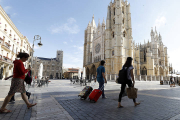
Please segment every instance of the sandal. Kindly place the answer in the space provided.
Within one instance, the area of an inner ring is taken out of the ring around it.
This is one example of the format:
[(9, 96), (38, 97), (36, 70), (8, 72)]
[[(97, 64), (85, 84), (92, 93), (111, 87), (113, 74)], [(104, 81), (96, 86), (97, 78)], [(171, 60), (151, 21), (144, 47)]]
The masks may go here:
[(28, 109), (36, 105), (37, 103), (33, 104), (32, 104), (28, 106), (27, 105)]
[(5, 109), (4, 110), (0, 110), (0, 113), (8, 113), (12, 112), (12, 111)]
[(123, 108), (123, 106), (119, 106), (116, 108)]
[(139, 105), (141, 103), (136, 103), (135, 106)]

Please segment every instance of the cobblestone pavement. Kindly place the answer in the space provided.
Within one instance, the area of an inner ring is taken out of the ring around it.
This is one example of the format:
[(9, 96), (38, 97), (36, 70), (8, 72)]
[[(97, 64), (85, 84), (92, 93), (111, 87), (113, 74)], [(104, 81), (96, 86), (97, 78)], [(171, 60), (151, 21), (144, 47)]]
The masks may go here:
[[(77, 97), (78, 93), (82, 90), (84, 86), (80, 86), (75, 84), (71, 84), (69, 81), (65, 80), (61, 81), (54, 80), (50, 82), (48, 86), (44, 86), (40, 88), (35, 87), (28, 90), (33, 94), (31, 97), (30, 102), (33, 103), (38, 102), (37, 106), (36, 106), (28, 110), (23, 100), (21, 99), (20, 94), (16, 94), (16, 102), (13, 104), (8, 104), (7, 108), (13, 111), (12, 113), (8, 114), (0, 114), (0, 119), (3, 120), (48, 120), (109, 120), (168, 120), (180, 120), (180, 86), (170, 88), (169, 85), (159, 85), (159, 82), (155, 81), (149, 82), (150, 81), (145, 82), (137, 81), (135, 86), (138, 88), (138, 96), (137, 101), (141, 103), (138, 107), (134, 107), (133, 101), (125, 96), (122, 100), (122, 104), (125, 108), (117, 108), (117, 103), (118, 97), (120, 90), (120, 85), (118, 85), (113, 82), (108, 82), (108, 83), (105, 89), (105, 93), (108, 98), (106, 99), (99, 99), (97, 103), (90, 103), (89, 100), (81, 100)], [(8, 92), (10, 83), (9, 81), (0, 81), (0, 107), (2, 104), (2, 102), (5, 96)], [(93, 87), (97, 88), (98, 84)], [(1, 95), (1, 90), (3, 92)]]

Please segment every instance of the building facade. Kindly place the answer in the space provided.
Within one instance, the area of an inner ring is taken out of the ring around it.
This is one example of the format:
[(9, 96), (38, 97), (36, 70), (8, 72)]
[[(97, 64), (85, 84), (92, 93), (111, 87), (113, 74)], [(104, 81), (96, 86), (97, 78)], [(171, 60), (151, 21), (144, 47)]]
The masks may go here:
[(80, 68), (64, 68), (64, 72), (63, 75), (65, 79), (78, 79), (78, 75), (79, 69), (81, 71), (81, 75), (79, 76), (82, 76), (82, 72)]
[(158, 34), (156, 30), (151, 29), (150, 36), (152, 41), (145, 42), (142, 44), (135, 44), (135, 41), (133, 41), (132, 32), (131, 19), (130, 4), (125, 0), (114, 0), (114, 2), (110, 2), (107, 13), (106, 25), (104, 19), (102, 25), (99, 21), (97, 28), (94, 19), (94, 15), (91, 23), (89, 23), (85, 31), (84, 46), (84, 56), (83, 65), (86, 69), (87, 78), (92, 78), (90, 77), (95, 76), (96, 70), (99, 65), (101, 60), (106, 60), (106, 65), (105, 67), (106, 71), (106, 75), (108, 79), (115, 79), (119, 71), (125, 63), (127, 57), (132, 57), (133, 59), (134, 72), (137, 79), (151, 79), (161, 79), (162, 77), (166, 77), (169, 73), (170, 66), (169, 66), (167, 49), (164, 45), (162, 41), (162, 35)]
[(42, 63), (43, 65), (43, 76), (45, 77), (49, 77), (51, 79), (62, 79), (63, 71), (62, 67), (63, 65), (63, 51), (59, 50), (58, 49), (56, 56), (56, 58), (51, 58), (35, 57), (33, 58), (33, 62), (32, 73), (33, 77), (38, 76), (38, 72), (40, 64)]
[[(17, 56), (18, 53), (21, 52), (25, 52), (29, 54), (30, 54), (32, 49), (29, 42), (28, 41), (27, 37), (22, 35), (18, 29), (16, 27), (9, 17), (5, 12), (1, 6), (0, 7), (0, 68), (1, 66), (0, 73), (0, 79), (2, 79), (13, 74), (13, 62)], [(27, 68), (29, 64), (29, 59), (25, 64), (24, 62), (25, 67)], [(29, 58), (30, 60), (30, 57)]]

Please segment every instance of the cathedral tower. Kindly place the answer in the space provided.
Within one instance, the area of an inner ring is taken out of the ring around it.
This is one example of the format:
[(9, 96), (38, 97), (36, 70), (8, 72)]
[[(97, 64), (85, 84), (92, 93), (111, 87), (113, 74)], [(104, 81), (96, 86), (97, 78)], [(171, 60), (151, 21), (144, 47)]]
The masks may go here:
[(127, 0), (126, 1), (122, 0), (114, 0), (114, 2), (111, 2), (109, 6), (108, 7), (107, 17), (106, 24), (106, 29), (105, 48), (106, 70), (108, 74), (112, 73), (113, 74), (117, 74), (122, 67), (123, 63), (124, 64), (127, 57), (133, 57), (133, 51), (132, 34), (131, 21), (130, 4), (128, 4)]
[(85, 31), (85, 33), (84, 38), (85, 36), (84, 41), (84, 57), (83, 66), (87, 65), (92, 63), (92, 46), (93, 36), (94, 30), (95, 32), (97, 28), (95, 23), (94, 16), (93, 14), (92, 20), (91, 24), (90, 21)]

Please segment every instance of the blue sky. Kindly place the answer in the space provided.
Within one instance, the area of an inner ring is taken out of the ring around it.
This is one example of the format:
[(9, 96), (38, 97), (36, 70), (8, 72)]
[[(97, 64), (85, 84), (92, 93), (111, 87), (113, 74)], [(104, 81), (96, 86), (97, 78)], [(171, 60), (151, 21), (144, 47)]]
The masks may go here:
[[(12, 20), (16, 26), (23, 35), (27, 36), (30, 43), (32, 43), (34, 35), (40, 35), (42, 39), (43, 46), (41, 48), (35, 47), (35, 51), (34, 56), (54, 58), (57, 50), (64, 50), (64, 67), (82, 67), (83, 63), (83, 51), (84, 35), (84, 31), (88, 24), (92, 19), (93, 13), (95, 17), (96, 24), (98, 24), (98, 19), (103, 20), (103, 16), (106, 20), (107, 12), (107, 7), (111, 0), (0, 0), (1, 7), (3, 7), (7, 14), (10, 14)], [(131, 4), (132, 26), (133, 38), (136, 43), (144, 43), (144, 39), (146, 42), (150, 39), (150, 35), (151, 27), (155, 28), (156, 27), (157, 31), (161, 33), (164, 45), (168, 47), (168, 53), (170, 58), (170, 62), (173, 63), (174, 68), (178, 70), (180, 66), (179, 58), (180, 46), (180, 35), (179, 31), (180, 25), (180, 16), (179, 12), (180, 10), (179, 3), (180, 5), (180, 0), (127, 0)], [(36, 44), (38, 43), (36, 40)]]

